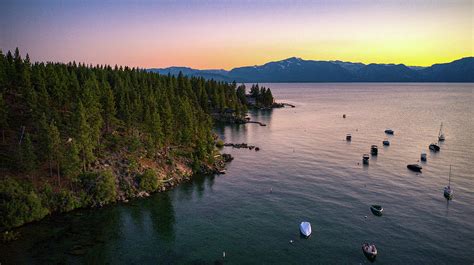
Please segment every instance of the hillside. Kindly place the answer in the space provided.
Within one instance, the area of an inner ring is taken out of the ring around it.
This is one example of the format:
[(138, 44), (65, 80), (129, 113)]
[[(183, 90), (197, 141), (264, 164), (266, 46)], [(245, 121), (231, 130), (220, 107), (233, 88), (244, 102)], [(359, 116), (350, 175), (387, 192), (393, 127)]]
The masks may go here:
[(171, 74), (177, 75), (180, 71), (184, 74), (190, 76), (198, 76), (206, 78), (231, 82), (231, 81), (242, 82), (474, 82), (474, 57), (467, 57), (449, 63), (437, 64), (428, 67), (412, 66), (408, 66), (401, 64), (367, 64), (336, 61), (324, 61), (304, 60), (300, 58), (293, 57), (284, 60), (272, 62), (257, 66), (248, 66), (235, 68), (229, 71), (221, 70), (198, 70), (190, 68), (178, 68), (174, 67), (157, 69), (149, 69), (149, 71), (158, 72), (162, 74)]

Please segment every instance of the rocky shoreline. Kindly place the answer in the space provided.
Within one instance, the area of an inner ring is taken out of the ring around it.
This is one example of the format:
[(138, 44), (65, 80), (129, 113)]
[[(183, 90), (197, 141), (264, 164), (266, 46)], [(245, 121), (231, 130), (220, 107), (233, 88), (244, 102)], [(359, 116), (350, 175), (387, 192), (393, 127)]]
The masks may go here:
[[(233, 157), (229, 154), (223, 153), (215, 156), (215, 162), (212, 164), (202, 164), (198, 170), (196, 171), (191, 168), (189, 161), (174, 161), (172, 166), (163, 165), (162, 167), (150, 166), (150, 163), (139, 163), (146, 166), (142, 166), (134, 171), (130, 171), (130, 161), (123, 159), (115, 163), (115, 165), (112, 169), (116, 178), (116, 186), (123, 187), (124, 183), (128, 183), (125, 186), (129, 185), (135, 188), (123, 190), (118, 188), (116, 201), (128, 203), (130, 199), (149, 197), (152, 193), (165, 192), (174, 188), (180, 184), (191, 180), (193, 176), (200, 174), (209, 175), (214, 174), (218, 174), (224, 171), (226, 164), (233, 160)], [(153, 192), (149, 192), (137, 189), (136, 180), (137, 175), (142, 174), (145, 170), (151, 168), (157, 172), (159, 182), (159, 186), (157, 190)], [(106, 163), (111, 161), (104, 161), (98, 160), (95, 165), (94, 171), (100, 171), (112, 166)]]
[[(214, 155), (214, 163), (202, 163), (199, 168), (193, 168), (193, 160), (182, 157), (176, 157), (171, 160), (164, 155), (158, 159), (151, 159), (143, 156), (136, 160), (131, 159), (123, 152), (118, 152), (113, 154), (107, 154), (106, 158), (100, 158), (95, 161), (91, 167), (90, 171), (99, 174), (106, 172), (110, 172), (113, 177), (112, 186), (115, 186), (115, 194), (113, 199), (95, 204), (81, 205), (77, 205), (64, 211), (55, 210), (46, 214), (41, 218), (25, 222), (18, 226), (0, 229), (0, 242), (7, 242), (16, 240), (19, 235), (14, 229), (29, 223), (40, 220), (47, 215), (55, 213), (63, 213), (79, 209), (85, 209), (100, 208), (106, 205), (117, 203), (127, 203), (133, 199), (148, 197), (155, 193), (169, 191), (184, 182), (191, 180), (194, 176), (202, 174), (206, 175), (215, 174), (222, 174), (225, 170), (225, 165), (234, 159), (230, 154), (222, 153)], [(157, 189), (149, 190), (144, 189), (139, 185), (140, 177), (144, 175), (147, 170), (151, 170), (157, 174), (154, 176), (158, 181)], [(38, 188), (38, 194), (42, 192), (42, 188)], [(69, 185), (65, 182), (64, 185)]]
[(251, 150), (260, 151), (260, 148), (256, 146), (252, 145), (248, 145), (247, 143), (241, 143), (237, 144), (231, 143), (224, 143), (223, 147), (224, 146), (240, 149), (242, 148)]

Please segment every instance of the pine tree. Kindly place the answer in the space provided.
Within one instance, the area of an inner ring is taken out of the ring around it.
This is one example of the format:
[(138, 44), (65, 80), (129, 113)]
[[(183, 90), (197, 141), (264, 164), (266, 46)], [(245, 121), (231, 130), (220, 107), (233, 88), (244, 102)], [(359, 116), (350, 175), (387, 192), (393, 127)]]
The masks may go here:
[(104, 109), (103, 114), (106, 132), (109, 133), (112, 126), (114, 125), (115, 121), (116, 109), (115, 104), (115, 100), (113, 92), (110, 86), (106, 81), (103, 85), (104, 89), (104, 93), (102, 101), (102, 104)]
[(66, 147), (64, 158), (62, 164), (62, 168), (65, 176), (72, 180), (75, 180), (76, 176), (80, 173), (81, 169), (81, 161), (78, 147), (75, 141), (74, 140), (69, 143)]
[(237, 96), (241, 103), (242, 104), (246, 105), (247, 103), (246, 92), (246, 88), (244, 84), (243, 84), (238, 87), (236, 92)]
[(20, 147), (20, 156), (21, 166), (24, 172), (30, 173), (31, 172), (36, 169), (37, 163), (37, 159), (29, 133), (25, 133), (24, 141), (23, 142)]
[(84, 112), (86, 115), (87, 122), (90, 128), (90, 135), (92, 143), (92, 151), (98, 145), (100, 140), (101, 130), (103, 123), (101, 112), (101, 107), (97, 93), (98, 93), (98, 86), (97, 81), (94, 74), (87, 79), (83, 87), (82, 103), (84, 108), (88, 112)]
[(77, 141), (77, 145), (82, 161), (82, 166), (83, 172), (86, 172), (88, 168), (88, 164), (95, 159), (94, 152), (93, 153), (94, 146), (93, 141), (90, 135), (91, 128), (87, 120), (87, 116), (85, 108), (83, 106), (82, 102), (79, 102), (78, 107), (76, 111), (76, 129), (75, 127)]
[(0, 93), (2, 93), (5, 91), (6, 87), (7, 75), (6, 71), (7, 65), (6, 59), (2, 51), (0, 49)]
[(3, 94), (0, 94), (0, 127), (2, 131), (2, 143), (5, 144), (5, 131), (8, 127), (8, 107), (3, 97)]
[(58, 129), (53, 120), (50, 124), (49, 131), (49, 137), (50, 141), (49, 144), (50, 154), (53, 162), (54, 161), (56, 165), (58, 184), (60, 187), (61, 185), (60, 168), (60, 162), (62, 161), (62, 157), (63, 155), (61, 142), (59, 130)]

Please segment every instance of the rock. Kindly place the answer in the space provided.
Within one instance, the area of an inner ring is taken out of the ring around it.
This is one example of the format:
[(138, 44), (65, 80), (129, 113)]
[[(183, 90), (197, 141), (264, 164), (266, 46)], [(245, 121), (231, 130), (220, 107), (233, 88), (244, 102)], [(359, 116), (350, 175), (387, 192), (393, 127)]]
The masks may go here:
[(138, 197), (140, 198), (145, 197), (149, 197), (150, 195), (148, 192), (144, 191), (140, 191), (137, 196)]
[(223, 161), (227, 163), (228, 162), (232, 161), (234, 158), (229, 154), (223, 153), (225, 154), (222, 154)]

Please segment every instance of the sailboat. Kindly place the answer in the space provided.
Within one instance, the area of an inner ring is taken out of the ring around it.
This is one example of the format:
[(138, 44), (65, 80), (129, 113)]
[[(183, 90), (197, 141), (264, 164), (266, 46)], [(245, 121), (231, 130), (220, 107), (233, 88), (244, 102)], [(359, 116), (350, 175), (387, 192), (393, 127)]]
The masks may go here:
[(441, 123), (440, 129), (439, 132), (438, 139), (439, 141), (443, 141), (445, 140), (445, 136), (443, 132), (442, 131), (443, 124)]
[(454, 192), (452, 188), (450, 186), (451, 169), (451, 164), (450, 166), (449, 176), (448, 185), (449, 186), (444, 187), (444, 197), (449, 200), (452, 199), (453, 194)]

